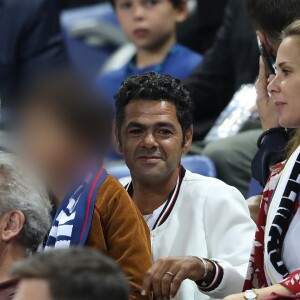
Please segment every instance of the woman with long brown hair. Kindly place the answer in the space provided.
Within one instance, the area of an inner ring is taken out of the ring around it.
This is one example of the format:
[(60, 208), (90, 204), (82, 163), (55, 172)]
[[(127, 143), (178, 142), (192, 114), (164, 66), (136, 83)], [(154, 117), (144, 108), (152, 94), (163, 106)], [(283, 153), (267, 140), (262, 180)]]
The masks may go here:
[(285, 161), (273, 167), (272, 172), (263, 194), (260, 208), (254, 245), (250, 260), (249, 268), (244, 288), (245, 293), (230, 296), (225, 299), (231, 300), (246, 299), (264, 299), (274, 292), (285, 296), (300, 294), (300, 241), (299, 237), (300, 229), (300, 212), (299, 205), (300, 183), (300, 20), (294, 22), (284, 30), (276, 61), (276, 75), (269, 84), (268, 90), (279, 114), (279, 123), (283, 128), (295, 128), (295, 135), (291, 140), (288, 147)]

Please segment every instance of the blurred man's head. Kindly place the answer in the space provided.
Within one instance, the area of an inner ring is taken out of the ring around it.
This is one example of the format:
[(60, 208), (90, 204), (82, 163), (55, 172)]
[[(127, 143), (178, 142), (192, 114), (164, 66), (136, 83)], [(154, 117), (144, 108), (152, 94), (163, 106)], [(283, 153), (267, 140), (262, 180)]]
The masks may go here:
[(192, 121), (192, 112), (193, 104), (189, 93), (179, 80), (175, 79), (170, 76), (152, 72), (138, 76), (134, 76), (128, 79), (122, 84), (116, 97), (116, 136), (118, 140), (118, 146), (119, 150), (124, 156), (126, 163), (130, 170), (132, 177), (149, 184), (154, 184), (166, 180), (171, 176), (178, 171), (179, 166), (182, 155), (188, 152), (191, 143), (193, 134)]
[(80, 248), (74, 248), (72, 249), (59, 250), (47, 252), (24, 261), (17, 264), (13, 270), (13, 275), (20, 278), (20, 282), (18, 291), (14, 299), (19, 300), (89, 300), (93, 299), (102, 300), (128, 300), (129, 290), (127, 280), (115, 262), (100, 253), (93, 250)]
[(22, 154), (29, 160), (36, 165), (45, 177), (47, 183), (55, 181), (62, 183), (66, 180), (72, 181), (72, 177), (85, 168), (92, 164), (100, 164), (107, 145), (112, 122), (110, 110), (107, 103), (99, 97), (87, 83), (79, 76), (71, 73), (63, 72), (48, 75), (29, 88), (24, 95), (22, 100), (24, 104), (21, 111), (21, 124), (20, 129)]
[(269, 52), (276, 54), (278, 47), (280, 43), (280, 37), (283, 30), (287, 26), (295, 20), (300, 18), (300, 0), (246, 0), (247, 9), (249, 13), (255, 28), (258, 32), (262, 42), (266, 47)]
[(0, 152), (0, 253), (1, 259), (0, 270), (3, 263), (7, 269), (7, 263), (11, 262), (12, 258), (16, 260), (21, 258), (36, 251), (38, 247), (43, 241), (49, 229), (50, 223), (50, 202), (42, 188), (30, 175), (24, 167), (18, 162), (16, 157), (10, 154)]

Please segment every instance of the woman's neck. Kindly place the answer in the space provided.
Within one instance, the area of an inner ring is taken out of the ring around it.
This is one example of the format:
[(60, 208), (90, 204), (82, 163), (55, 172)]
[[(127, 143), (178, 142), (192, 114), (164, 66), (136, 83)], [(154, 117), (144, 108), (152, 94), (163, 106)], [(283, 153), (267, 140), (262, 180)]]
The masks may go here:
[(176, 42), (176, 38), (174, 34), (168, 41), (162, 45), (162, 46), (150, 49), (139, 49), (137, 52), (136, 59), (136, 63), (137, 67), (142, 68), (148, 67), (149, 66), (158, 64), (162, 63), (168, 54), (170, 50)]

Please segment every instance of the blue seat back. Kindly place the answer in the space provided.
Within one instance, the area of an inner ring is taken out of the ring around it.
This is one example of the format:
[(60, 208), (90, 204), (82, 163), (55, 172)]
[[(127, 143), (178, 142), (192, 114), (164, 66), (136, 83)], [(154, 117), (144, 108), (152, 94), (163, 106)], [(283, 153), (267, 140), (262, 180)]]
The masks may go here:
[(263, 190), (263, 188), (258, 181), (257, 181), (252, 177), (250, 181), (249, 189), (248, 193), (248, 197), (251, 197), (257, 195), (262, 194)]

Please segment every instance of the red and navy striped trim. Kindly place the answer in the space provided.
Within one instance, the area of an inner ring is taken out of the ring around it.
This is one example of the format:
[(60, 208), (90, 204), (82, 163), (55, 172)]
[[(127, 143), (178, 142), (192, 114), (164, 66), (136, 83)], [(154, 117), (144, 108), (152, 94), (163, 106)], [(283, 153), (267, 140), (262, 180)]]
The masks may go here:
[(224, 276), (224, 271), (222, 267), (215, 261), (206, 259), (208, 261), (213, 265), (213, 270), (215, 274), (212, 281), (210, 283), (204, 282), (206, 281), (197, 282), (197, 284), (200, 290), (201, 290), (204, 292), (211, 292), (218, 288), (222, 281)]
[(167, 219), (171, 213), (174, 207), (178, 197), (183, 179), (185, 175), (186, 171), (183, 167), (184, 166), (180, 166), (179, 175), (175, 187), (169, 195), (168, 199), (161, 213), (153, 227), (152, 230), (162, 225)]
[[(89, 220), (90, 218), (91, 220), (91, 212), (90, 212), (93, 207), (91, 207), (92, 200), (93, 194), (94, 196), (95, 189), (100, 180), (102, 179), (102, 184), (106, 177), (106, 173), (104, 169), (102, 168), (101, 168), (94, 181), (92, 184), (92, 186), (88, 196), (87, 205), (83, 227), (80, 236), (80, 243), (84, 237), (85, 233), (86, 235), (86, 230)], [(102, 178), (103, 174), (105, 176)]]
[[(183, 179), (185, 175), (186, 171), (182, 165), (180, 165), (179, 173), (175, 188), (173, 189), (169, 195), (164, 207), (152, 229), (153, 230), (158, 227), (160, 226), (167, 220), (171, 213), (174, 207), (178, 197)], [(131, 181), (130, 183), (125, 186), (125, 188), (131, 197), (132, 197), (133, 193), (133, 186)]]

